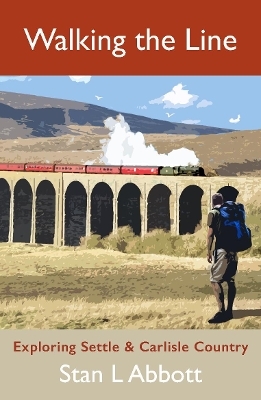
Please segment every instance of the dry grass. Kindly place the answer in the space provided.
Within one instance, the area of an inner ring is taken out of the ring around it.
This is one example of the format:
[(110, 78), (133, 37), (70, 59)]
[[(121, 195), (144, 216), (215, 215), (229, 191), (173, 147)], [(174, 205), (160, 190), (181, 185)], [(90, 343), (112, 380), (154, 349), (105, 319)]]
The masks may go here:
[(207, 321), (216, 311), (216, 306), (212, 298), (206, 297), (203, 301), (182, 299), (173, 300), (168, 298), (157, 302), (153, 301), (142, 301), (138, 298), (121, 302), (113, 301), (104, 301), (100, 303), (91, 303), (84, 300), (74, 299), (70, 301), (49, 301), (40, 297), (29, 302), (25, 299), (14, 301), (5, 306), (5, 311), (0, 311), (1, 329), (261, 329), (261, 300), (248, 300), (244, 298), (237, 300), (234, 315), (234, 320), (215, 326), (209, 325)]
[(248, 210), (248, 223), (253, 233), (253, 247), (250, 251), (241, 254), (237, 279), (238, 291), (235, 306), (235, 319), (223, 325), (212, 327), (207, 324), (207, 319), (215, 312), (216, 308), (209, 281), (208, 265), (205, 258), (205, 233), (203, 228), (193, 235), (173, 237), (168, 233), (157, 231), (151, 232), (143, 240), (133, 235), (129, 228), (120, 228), (118, 234), (102, 239), (94, 235), (88, 238), (83, 238), (79, 247), (68, 247), (56, 248), (51, 246), (12, 244), (0, 244), (0, 329), (135, 329), (173, 328), (196, 329), (206, 328), (217, 329), (251, 329), (261, 328), (261, 239), (259, 233), (261, 225), (261, 208), (253, 204)]
[(47, 138), (28, 138), (26, 139), (18, 138), (14, 140), (0, 140), (1, 162), (21, 162), (25, 163), (29, 161), (36, 162), (65, 163), (73, 163), (77, 164), (84, 163), (88, 161), (93, 161), (101, 155), (101, 145), (100, 140), (108, 138), (107, 134), (104, 134), (103, 128), (97, 129), (99, 128), (89, 127), (84, 130), (76, 130), (73, 126), (72, 135), (68, 134), (57, 137)]
[[(178, 257), (150, 254), (127, 254), (111, 250), (96, 249), (90, 250), (79, 247), (75, 249), (67, 247), (56, 249), (50, 246), (11, 245), (1, 244), (0, 252), (0, 329), (143, 329), (161, 329), (181, 328), (188, 329), (211, 328), (206, 321), (215, 311), (215, 305), (210, 286), (206, 260), (202, 258)], [(227, 328), (244, 329), (261, 328), (261, 302), (261, 259), (245, 258), (240, 261), (238, 277), (238, 293), (235, 306), (237, 310), (234, 320), (214, 328), (220, 329)]]
[[(254, 131), (241, 131), (218, 135), (213, 134), (200, 136), (190, 135), (156, 134), (145, 134), (145, 141), (147, 145), (151, 144), (161, 153), (168, 153), (172, 150), (184, 147), (195, 151), (196, 155), (200, 159), (200, 163), (210, 175), (231, 176), (252, 174), (254, 176), (260, 176), (261, 166), (260, 156), (261, 130)], [(102, 155), (102, 145), (100, 141), (108, 138), (108, 130), (102, 128), (70, 125), (66, 127), (72, 133), (52, 138), (46, 138), (10, 139), (0, 140), (0, 150), (1, 154), (0, 161), (13, 162), (17, 161), (24, 162), (32, 161), (37, 162), (44, 162), (47, 160), (51, 162), (84, 163), (88, 161), (99, 163), (100, 156)]]

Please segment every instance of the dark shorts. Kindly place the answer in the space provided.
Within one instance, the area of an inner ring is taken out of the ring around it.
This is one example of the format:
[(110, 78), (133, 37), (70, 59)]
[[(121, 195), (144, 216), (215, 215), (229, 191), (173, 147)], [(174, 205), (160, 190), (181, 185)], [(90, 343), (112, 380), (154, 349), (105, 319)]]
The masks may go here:
[(214, 250), (213, 255), (214, 260), (210, 271), (210, 281), (214, 283), (218, 283), (229, 282), (234, 281), (234, 278), (237, 272), (238, 260), (237, 253), (233, 252), (228, 252), (223, 249), (217, 249), (219, 250)]

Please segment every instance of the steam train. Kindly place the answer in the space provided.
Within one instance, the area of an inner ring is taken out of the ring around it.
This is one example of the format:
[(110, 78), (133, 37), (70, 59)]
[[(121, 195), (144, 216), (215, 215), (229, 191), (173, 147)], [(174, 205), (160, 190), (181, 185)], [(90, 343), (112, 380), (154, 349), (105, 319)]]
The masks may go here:
[(153, 175), (176, 176), (206, 176), (203, 167), (193, 166), (160, 167), (146, 166), (122, 166), (100, 165), (84, 165), (62, 164), (51, 164), (47, 163), (43, 164), (37, 163), (0, 163), (0, 171), (7, 171), (38, 172), (42, 172), (46, 173), (51, 172), (74, 173), (91, 174), (111, 174), (134, 175)]

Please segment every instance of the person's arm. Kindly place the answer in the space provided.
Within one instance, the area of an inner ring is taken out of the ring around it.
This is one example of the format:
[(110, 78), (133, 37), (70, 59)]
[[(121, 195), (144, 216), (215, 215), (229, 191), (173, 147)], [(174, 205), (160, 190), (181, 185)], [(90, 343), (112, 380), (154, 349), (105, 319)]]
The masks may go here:
[(214, 239), (214, 233), (212, 225), (213, 223), (214, 217), (213, 213), (209, 213), (208, 216), (207, 227), (208, 225), (207, 240), (207, 259), (210, 264), (212, 261), (212, 247)]

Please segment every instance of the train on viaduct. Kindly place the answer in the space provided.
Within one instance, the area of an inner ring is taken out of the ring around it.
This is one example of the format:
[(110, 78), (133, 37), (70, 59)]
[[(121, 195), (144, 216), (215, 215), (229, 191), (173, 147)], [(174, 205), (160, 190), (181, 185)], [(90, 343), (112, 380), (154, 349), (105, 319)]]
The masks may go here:
[(104, 237), (112, 233), (117, 233), (118, 228), (124, 226), (130, 226), (135, 234), (143, 236), (148, 232), (154, 229), (164, 229), (174, 235), (194, 234), (197, 230), (206, 228), (207, 216), (208, 212), (211, 208), (211, 195), (216, 192), (221, 192), (226, 200), (235, 200), (244, 202), (247, 212), (247, 203), (250, 197), (260, 190), (260, 178), (246, 177), (218, 177), (148, 174), (127, 174), (103, 173), (95, 174), (77, 173), (63, 170), (46, 172), (37, 170), (22, 170), (0, 170), (0, 242), (6, 242), (50, 244), (57, 246), (79, 246), (80, 238), (94, 234)]

